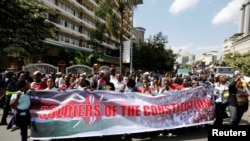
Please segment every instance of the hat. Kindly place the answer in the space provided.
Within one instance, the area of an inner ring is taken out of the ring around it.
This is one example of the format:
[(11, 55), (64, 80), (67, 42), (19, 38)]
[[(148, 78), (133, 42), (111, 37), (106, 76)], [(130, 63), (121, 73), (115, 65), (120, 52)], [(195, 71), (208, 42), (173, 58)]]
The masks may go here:
[(146, 72), (142, 75), (150, 75), (149, 72)]
[(42, 73), (40, 71), (37, 71), (33, 72), (33, 74), (34, 76)]

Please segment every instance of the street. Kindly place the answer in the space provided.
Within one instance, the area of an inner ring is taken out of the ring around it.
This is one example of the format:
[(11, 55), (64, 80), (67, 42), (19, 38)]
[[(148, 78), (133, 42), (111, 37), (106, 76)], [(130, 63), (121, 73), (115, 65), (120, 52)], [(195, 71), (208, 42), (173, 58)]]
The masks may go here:
[[(175, 130), (154, 132), (150, 132), (133, 134), (125, 136), (119, 135), (111, 136), (93, 137), (83, 138), (67, 139), (62, 140), (64, 141), (83, 141), (81, 140), (88, 141), (123, 141), (121, 140), (128, 141), (166, 141), (164, 140), (173, 141), (207, 141), (207, 130), (205, 126), (199, 126), (195, 127), (188, 127)], [(12, 132), (10, 130), (6, 130), (6, 126), (0, 126), (0, 137), (1, 141), (16, 141), (20, 140), (20, 130), (16, 130)], [(242, 125), (246, 125), (249, 124), (250, 114), (250, 110), (247, 110), (249, 111), (245, 113), (241, 122)], [(0, 110), (0, 116), (2, 116), (2, 114), (3, 110), (1, 108)], [(228, 121), (228, 119), (225, 119), (225, 125)], [(8, 119), (9, 121), (11, 116), (10, 115)], [(28, 139), (28, 141), (31, 141), (31, 139)]]

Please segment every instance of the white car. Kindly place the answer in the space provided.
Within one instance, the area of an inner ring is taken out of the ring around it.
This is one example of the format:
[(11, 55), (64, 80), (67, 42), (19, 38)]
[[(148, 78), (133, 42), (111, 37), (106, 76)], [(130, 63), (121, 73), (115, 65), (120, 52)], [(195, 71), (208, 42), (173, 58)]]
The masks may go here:
[(218, 77), (220, 75), (225, 75), (230, 79), (232, 79), (234, 77), (234, 73), (233, 69), (234, 71), (233, 67), (219, 66), (220, 67), (215, 67), (214, 69), (215, 77)]

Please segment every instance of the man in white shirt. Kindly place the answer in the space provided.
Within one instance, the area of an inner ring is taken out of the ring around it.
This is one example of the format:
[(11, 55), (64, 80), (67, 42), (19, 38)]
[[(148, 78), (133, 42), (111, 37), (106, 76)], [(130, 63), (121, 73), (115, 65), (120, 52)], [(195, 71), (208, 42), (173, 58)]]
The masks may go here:
[(123, 80), (123, 78), (122, 74), (116, 74), (116, 77), (117, 81), (115, 81), (111, 82), (114, 84), (115, 90), (116, 91), (123, 92), (126, 84)]

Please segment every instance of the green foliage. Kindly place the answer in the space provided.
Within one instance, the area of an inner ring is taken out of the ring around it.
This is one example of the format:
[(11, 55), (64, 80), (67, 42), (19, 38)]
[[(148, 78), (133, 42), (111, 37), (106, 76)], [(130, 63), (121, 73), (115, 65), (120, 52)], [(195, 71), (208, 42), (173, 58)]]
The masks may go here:
[(43, 40), (47, 38), (51, 38), (55, 39), (56, 35), (54, 32), (54, 25), (46, 20), (46, 12), (47, 8), (43, 5), (39, 4), (34, 0), (1, 0), (0, 5), (0, 16), (1, 20), (0, 25), (0, 36), (2, 37), (0, 40), (1, 50), (9, 56), (12, 57), (25, 58), (31, 56), (37, 57), (47, 52), (47, 48)]
[(238, 70), (241, 70), (242, 74), (243, 72), (244, 74), (249, 76), (250, 74), (250, 63), (247, 62), (250, 62), (250, 50), (249, 52), (242, 54), (241, 54), (237, 52), (235, 53), (234, 58), (232, 53), (226, 54), (225, 58), (224, 56), (224, 61), (225, 61), (227, 65), (233, 67)]
[[(120, 24), (121, 19), (119, 17), (118, 13), (113, 10), (113, 7), (115, 3), (115, 1), (111, 0), (105, 0), (100, 4), (99, 8), (95, 9), (95, 11), (94, 12), (97, 18), (97, 19), (100, 18), (106, 21), (105, 24), (105, 29), (102, 27), (100, 28), (104, 29), (103, 32), (103, 34), (106, 33), (111, 36), (118, 37), (118, 32), (120, 28), (119, 24)], [(102, 22), (98, 21), (100, 20), (95, 20), (97, 21), (97, 24), (101, 24)]]
[[(120, 50), (119, 55), (120, 53), (120, 72), (123, 73), (122, 71), (122, 67), (123, 57), (122, 58), (123, 50), (123, 29), (124, 23), (123, 23), (125, 11), (128, 7), (128, 9), (133, 9), (131, 8), (136, 7), (138, 1), (136, 0), (104, 0), (99, 6), (99, 8), (95, 9), (95, 14), (96, 16), (105, 20), (105, 26), (106, 28), (105, 33), (116, 38), (119, 37)], [(117, 7), (117, 10), (114, 10), (114, 7)], [(96, 21), (100, 22), (99, 20)]]
[(172, 71), (174, 63), (176, 58), (176, 54), (174, 54), (172, 49), (167, 49), (166, 50), (165, 45), (168, 41), (166, 36), (164, 36), (160, 31), (159, 33), (152, 37), (149, 37), (149, 39), (147, 39), (148, 42), (137, 46), (133, 48), (133, 60), (134, 68), (137, 70), (141, 70), (154, 71), (158, 70), (159, 71)]

